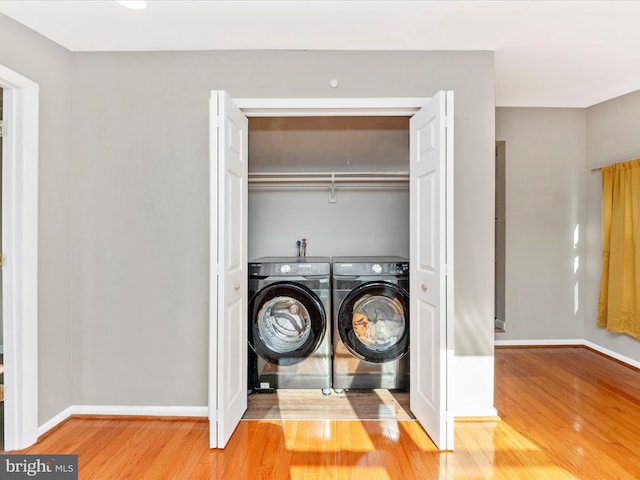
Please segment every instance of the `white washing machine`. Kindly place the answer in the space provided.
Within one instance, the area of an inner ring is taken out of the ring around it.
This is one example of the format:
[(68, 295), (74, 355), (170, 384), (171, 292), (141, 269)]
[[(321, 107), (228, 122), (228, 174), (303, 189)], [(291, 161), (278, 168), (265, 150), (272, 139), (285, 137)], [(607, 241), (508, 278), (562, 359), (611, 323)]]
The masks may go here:
[(296, 389), (309, 389), (320, 388), (325, 395), (331, 392), (331, 292), (330, 273), (331, 265), (329, 257), (263, 257), (248, 263), (249, 304), (248, 309), (249, 331), (249, 390)]
[(388, 256), (384, 257), (334, 257), (332, 261), (334, 318), (333, 325), (333, 388), (339, 391), (345, 389), (370, 389), (379, 388), (409, 390), (409, 260), (402, 257)]

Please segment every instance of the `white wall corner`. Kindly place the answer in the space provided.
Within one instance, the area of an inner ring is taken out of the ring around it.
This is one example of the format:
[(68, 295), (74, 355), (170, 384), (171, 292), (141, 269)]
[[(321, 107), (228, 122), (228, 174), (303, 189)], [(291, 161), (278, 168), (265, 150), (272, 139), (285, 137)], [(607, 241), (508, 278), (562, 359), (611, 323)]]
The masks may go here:
[(494, 356), (455, 356), (454, 361), (455, 373), (453, 391), (453, 417), (497, 417), (497, 411), (494, 405)]

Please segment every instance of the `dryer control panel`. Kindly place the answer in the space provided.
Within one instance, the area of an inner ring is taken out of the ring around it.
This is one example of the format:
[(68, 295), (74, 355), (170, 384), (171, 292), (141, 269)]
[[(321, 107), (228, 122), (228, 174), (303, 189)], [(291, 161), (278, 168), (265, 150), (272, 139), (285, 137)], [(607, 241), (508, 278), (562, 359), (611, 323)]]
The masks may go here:
[(285, 276), (310, 276), (329, 275), (330, 271), (330, 259), (327, 257), (264, 257), (253, 261), (248, 264), (248, 272), (250, 277)]
[(333, 259), (333, 274), (338, 276), (343, 275), (370, 275), (393, 276), (406, 276), (409, 272), (409, 264), (408, 260), (401, 257), (337, 257)]

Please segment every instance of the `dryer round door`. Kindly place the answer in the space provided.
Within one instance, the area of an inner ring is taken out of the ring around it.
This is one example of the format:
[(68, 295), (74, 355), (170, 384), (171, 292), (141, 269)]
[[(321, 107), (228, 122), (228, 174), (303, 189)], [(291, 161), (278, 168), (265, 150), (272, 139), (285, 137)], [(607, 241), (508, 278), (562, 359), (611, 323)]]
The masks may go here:
[(250, 343), (257, 354), (266, 360), (279, 365), (293, 365), (305, 359), (317, 349), (325, 333), (327, 324), (325, 309), (319, 297), (310, 289), (300, 284), (285, 282), (277, 282), (262, 288), (249, 302), (249, 327)]
[(338, 312), (337, 327), (341, 339), (346, 348), (357, 358), (370, 362), (382, 363), (399, 359), (406, 355), (409, 350), (409, 324), (408, 293), (402, 288), (392, 283), (379, 281), (365, 283), (355, 288), (349, 292), (343, 301)]

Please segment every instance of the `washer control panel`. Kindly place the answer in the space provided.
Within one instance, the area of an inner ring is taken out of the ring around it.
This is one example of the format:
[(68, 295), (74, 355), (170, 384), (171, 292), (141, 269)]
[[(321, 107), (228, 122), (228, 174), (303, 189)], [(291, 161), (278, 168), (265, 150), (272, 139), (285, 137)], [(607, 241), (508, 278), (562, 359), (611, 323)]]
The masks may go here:
[(300, 276), (312, 276), (329, 275), (331, 266), (329, 257), (264, 257), (253, 261), (248, 264), (248, 271), (249, 277), (256, 277), (279, 276), (287, 277)]
[(280, 273), (285, 274), (285, 275), (291, 273), (291, 265), (287, 264), (283, 264), (280, 268)]

